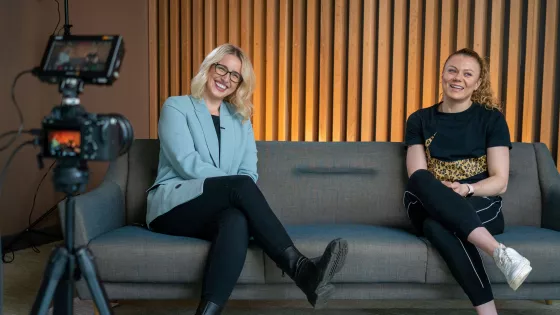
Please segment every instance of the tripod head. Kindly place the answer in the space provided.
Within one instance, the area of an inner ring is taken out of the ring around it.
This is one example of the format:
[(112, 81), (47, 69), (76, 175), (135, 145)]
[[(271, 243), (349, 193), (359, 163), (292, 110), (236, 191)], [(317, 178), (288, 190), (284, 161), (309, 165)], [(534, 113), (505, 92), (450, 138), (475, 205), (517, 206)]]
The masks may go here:
[(74, 195), (77, 193), (85, 191), (89, 178), (89, 170), (87, 165), (87, 161), (76, 159), (72, 159), (70, 160), (57, 160), (54, 170), (53, 180), (55, 191), (62, 192), (68, 195)]

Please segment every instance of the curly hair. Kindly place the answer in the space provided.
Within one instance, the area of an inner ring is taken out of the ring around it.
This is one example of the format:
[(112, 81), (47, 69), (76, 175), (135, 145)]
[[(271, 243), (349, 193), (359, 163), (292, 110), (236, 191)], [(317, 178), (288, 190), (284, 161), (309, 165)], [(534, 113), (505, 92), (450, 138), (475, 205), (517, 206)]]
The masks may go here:
[(252, 64), (244, 52), (237, 46), (230, 44), (224, 44), (219, 46), (206, 56), (204, 60), (200, 66), (199, 71), (196, 76), (192, 79), (191, 86), (191, 95), (202, 100), (208, 78), (208, 73), (213, 64), (217, 63), (226, 55), (232, 55), (238, 57), (241, 62), (241, 71), (242, 79), (235, 91), (223, 99), (235, 107), (236, 113), (240, 115), (243, 121), (250, 119), (252, 113), (253, 105), (251, 101), (252, 94), (254, 90), (256, 80)]
[(457, 51), (450, 55), (445, 62), (445, 65), (448, 60), (452, 57), (456, 55), (461, 55), (471, 57), (477, 60), (481, 70), (479, 79), (480, 81), (480, 85), (478, 89), (474, 91), (471, 97), (472, 101), (482, 105), (490, 109), (496, 109), (501, 111), (502, 109), (500, 102), (493, 94), (490, 83), (489, 67), (487, 62), (475, 51), (471, 49), (467, 48), (462, 49)]

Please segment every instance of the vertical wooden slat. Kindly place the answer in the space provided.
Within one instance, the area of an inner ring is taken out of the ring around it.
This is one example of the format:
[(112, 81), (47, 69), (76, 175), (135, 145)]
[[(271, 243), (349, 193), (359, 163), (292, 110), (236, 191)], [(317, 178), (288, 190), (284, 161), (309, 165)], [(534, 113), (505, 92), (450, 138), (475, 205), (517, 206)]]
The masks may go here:
[(488, 0), (475, 0), (474, 17), (474, 38), (473, 49), (481, 56), (486, 57), (487, 51), (486, 43), (487, 39), (487, 31), (488, 23), (487, 18), (488, 4)]
[[(546, 13), (544, 43), (544, 58), (542, 88), (542, 99), (540, 141), (546, 144), (549, 150), (553, 151), (553, 131), (555, 107), (555, 94), (555, 85), (557, 80), (556, 73), (558, 65), (556, 61), (558, 40), (558, 26), (560, 22), (558, 14), (558, 0), (546, 0)], [(558, 166), (560, 170), (560, 162)], [(558, 148), (560, 151), (560, 144)]]
[(471, 16), (471, 0), (459, 0), (457, 10), (457, 31), (456, 36), (457, 40), (456, 49), (458, 50), (464, 48), (471, 48), (472, 46), (470, 39), (470, 29), (473, 22)]
[(389, 113), (389, 89), (391, 58), (391, 26), (392, 22), (391, 15), (391, 2), (387, 1), (380, 1), (379, 6), (379, 23), (377, 71), (378, 79), (377, 78), (376, 121), (376, 128), (375, 141), (389, 141), (389, 125), (388, 123), (390, 118)]
[(519, 141), (517, 134), (518, 126), (517, 122), (518, 116), (519, 98), (520, 64), (520, 55), (522, 15), (522, 5), (521, 0), (511, 0), (510, 5), (510, 15), (508, 47), (507, 83), (508, 87), (506, 97), (506, 118), (509, 128), (512, 140), (513, 141)]
[(215, 8), (215, 19), (214, 26), (215, 24), (214, 33), (215, 31), (216, 46), (221, 45), (228, 42), (228, 33), (229, 17), (228, 13), (229, 9), (229, 5), (228, 0), (205, 0), (207, 2), (213, 3), (216, 1)]
[(526, 47), (525, 57), (524, 82), (523, 114), (524, 120), (523, 119), (521, 141), (526, 142), (531, 142), (535, 141), (536, 129), (535, 123), (536, 115), (537, 90), (538, 53), (539, 45), (538, 41), (539, 37), (539, 24), (540, 0), (532, 0), (528, 3), (527, 20)]
[[(205, 0), (204, 3), (204, 57), (217, 47), (216, 40), (216, 6), (214, 0)], [(223, 5), (219, 5), (218, 8), (219, 11), (223, 11)], [(224, 42), (220, 41), (220, 45)]]
[(159, 70), (158, 65), (158, 23), (157, 0), (149, 0), (148, 5), (148, 38), (149, 44), (148, 48), (149, 58), (148, 63), (149, 61), (149, 137), (153, 139), (157, 138), (157, 126), (159, 115), (158, 81), (158, 74)]
[(424, 45), (423, 80), (422, 78), (423, 85), (422, 92), (423, 90), (422, 108), (428, 107), (434, 104), (438, 99), (439, 65), (437, 57), (438, 55), (438, 39), (439, 27), (438, 23), (439, 19), (439, 8), (437, 0), (426, 0), (425, 20)]
[(405, 90), (401, 87), (406, 86), (406, 75), (405, 71), (406, 63), (406, 42), (407, 0), (398, 0), (394, 2), (394, 19), (393, 42), (393, 49), (392, 86), (391, 109), (390, 141), (402, 141), (404, 136), (405, 102)]
[(241, 17), (240, 19), (241, 23), (240, 30), (241, 34), (241, 39), (240, 43), (241, 47), (248, 56), (253, 60), (252, 48), (253, 40), (252, 23), (253, 25), (253, 0), (241, 0)]
[(192, 37), (192, 4), (191, 0), (183, 0), (181, 3), (181, 94), (185, 95), (190, 93), (191, 78), (194, 76), (193, 72), (192, 55), (192, 44), (193, 46)]
[(281, 0), (279, 7), (279, 49), (279, 63), (278, 98), (278, 140), (282, 141), (289, 140), (290, 126), (290, 103), (291, 87), (290, 83), (292, 75), (290, 70), (291, 62), (291, 42), (292, 22), (291, 18), (292, 14), (292, 1)]
[[(229, 37), (228, 42), (239, 47), (240, 43), (240, 20), (239, 22), (240, 14), (239, 12), (240, 8), (240, 0), (229, 0), (229, 29), (228, 27)], [(218, 20), (219, 25), (223, 24)]]
[(263, 1), (256, 0), (254, 3), (254, 18), (252, 28), (254, 32), (253, 43), (253, 62), (256, 79), (256, 85), (253, 99), (254, 105), (253, 126), (255, 137), (256, 139), (263, 140), (265, 136), (265, 126), (264, 122), (265, 116), (266, 96), (265, 92), (266, 72), (266, 65), (264, 60), (266, 43), (265, 38), (265, 14), (265, 5)]
[(305, 68), (305, 46), (306, 34), (305, 30), (306, 26), (305, 19), (305, 3), (302, 1), (293, 1), (293, 36), (292, 75), (292, 90), (291, 133), (291, 140), (296, 141), (300, 141), (304, 140), (304, 115), (305, 93), (305, 72), (301, 70)]
[(278, 115), (278, 93), (277, 88), (278, 84), (277, 79), (278, 78), (277, 67), (278, 51), (277, 47), (278, 39), (278, 33), (276, 27), (278, 23), (277, 15), (278, 11), (278, 0), (266, 0), (266, 58), (265, 62), (266, 66), (266, 75), (262, 79), (265, 83), (266, 102), (265, 111), (265, 140), (277, 140), (278, 122), (277, 113)]
[(346, 49), (348, 40), (347, 27), (347, 3), (343, 0), (335, 0), (334, 37), (334, 47), (333, 96), (333, 141), (345, 141), (346, 117), (346, 93), (347, 71), (347, 56)]
[(376, 84), (376, 55), (375, 51), (376, 37), (376, 17), (377, 1), (372, 0), (364, 2), (363, 17), (363, 49), (362, 58), (363, 62), (362, 73), (362, 77), (361, 120), (361, 141), (372, 141), (374, 138), (374, 124), (375, 120), (374, 108), (375, 96), (374, 91)]
[(321, 10), (320, 23), (320, 33), (319, 72), (319, 87), (320, 91), (319, 96), (319, 141), (332, 141), (332, 127), (333, 87), (333, 16), (334, 7), (333, 0), (320, 1)]
[(305, 141), (316, 141), (318, 132), (317, 120), (316, 119), (318, 112), (318, 93), (319, 89), (318, 82), (318, 67), (319, 45), (318, 41), (319, 31), (318, 27), (319, 23), (320, 15), (318, 3), (319, 0), (307, 0), (307, 29), (306, 41), (307, 45), (306, 50), (306, 93), (305, 116)]
[(169, 64), (170, 72), (170, 95), (175, 96), (180, 94), (180, 73), (181, 69), (180, 60), (180, 22), (179, 15), (180, 11), (179, 0), (170, 0), (170, 66)]
[(409, 30), (408, 53), (408, 65), (406, 89), (407, 93), (406, 108), (406, 114), (405, 121), (414, 112), (421, 108), (422, 98), (422, 48), (423, 2), (422, 0), (410, 0)]
[(438, 69), (438, 100), (442, 99), (441, 75), (445, 62), (449, 56), (451, 54), (456, 51), (456, 30), (455, 26), (456, 16), (456, 0), (446, 0), (442, 2), (441, 24), (440, 57)]
[(204, 51), (204, 37), (199, 35), (205, 33), (204, 28), (204, 0), (193, 0), (192, 16), (193, 20), (193, 30), (200, 30), (197, 32), (193, 32), (193, 63), (193, 76), (197, 74), (199, 70), (201, 64), (205, 56)]
[(505, 7), (504, 0), (492, 0), (492, 17), (490, 38), (492, 39), (490, 42), (490, 58), (489, 62), (491, 86), (492, 90), (500, 100), (502, 97), (502, 79), (503, 63), (504, 61), (502, 56), (504, 49), (504, 29)]
[(360, 1), (350, 1), (349, 6), (349, 15), (353, 17), (349, 22), (348, 64), (347, 113), (347, 130), (346, 141), (359, 141), (359, 125), (360, 119), (359, 115), (361, 87), (360, 84), (361, 57), (360, 59), (361, 50), (363, 49), (361, 40), (362, 34), (362, 19), (358, 18), (362, 16), (362, 9)]
[(159, 67), (160, 71), (159, 84), (159, 106), (161, 107), (165, 101), (169, 96), (169, 9), (168, 11), (169, 0), (159, 0), (158, 15), (159, 13)]

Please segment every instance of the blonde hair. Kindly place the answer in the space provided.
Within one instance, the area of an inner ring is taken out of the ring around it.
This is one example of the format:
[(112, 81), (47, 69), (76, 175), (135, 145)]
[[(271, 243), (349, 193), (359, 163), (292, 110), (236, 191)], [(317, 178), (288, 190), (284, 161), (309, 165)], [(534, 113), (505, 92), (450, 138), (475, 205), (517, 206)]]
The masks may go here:
[(474, 58), (478, 63), (481, 69), (479, 78), (480, 82), (478, 89), (474, 91), (471, 97), (471, 100), (488, 108), (489, 109), (496, 109), (500, 111), (503, 109), (499, 101), (493, 94), (490, 83), (489, 67), (487, 62), (475, 51), (468, 48), (464, 48), (455, 52), (448, 57), (445, 63), (452, 57), (456, 55), (462, 55)]
[(232, 55), (238, 57), (241, 62), (241, 74), (243, 79), (238, 85), (235, 91), (224, 99), (235, 107), (236, 113), (243, 117), (243, 121), (248, 120), (252, 113), (253, 105), (251, 101), (252, 94), (254, 90), (256, 81), (254, 71), (250, 60), (240, 48), (231, 44), (224, 44), (219, 46), (206, 56), (204, 60), (200, 66), (199, 71), (192, 80), (191, 85), (191, 95), (202, 100), (208, 78), (208, 72), (213, 65), (221, 60), (226, 55)]

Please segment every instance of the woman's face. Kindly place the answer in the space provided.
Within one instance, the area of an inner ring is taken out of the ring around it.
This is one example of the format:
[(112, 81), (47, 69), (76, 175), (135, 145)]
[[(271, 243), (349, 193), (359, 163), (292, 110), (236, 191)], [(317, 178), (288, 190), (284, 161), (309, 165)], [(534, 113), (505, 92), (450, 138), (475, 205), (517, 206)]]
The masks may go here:
[(442, 88), (444, 96), (449, 99), (457, 101), (462, 101), (470, 99), (475, 90), (480, 86), (480, 76), (481, 70), (478, 61), (473, 57), (462, 55), (453, 55), (447, 62), (444, 67), (442, 75)]
[(227, 54), (218, 63), (211, 66), (208, 73), (208, 79), (206, 85), (206, 91), (212, 98), (223, 99), (233, 93), (242, 81), (241, 72), (241, 60), (236, 56)]

